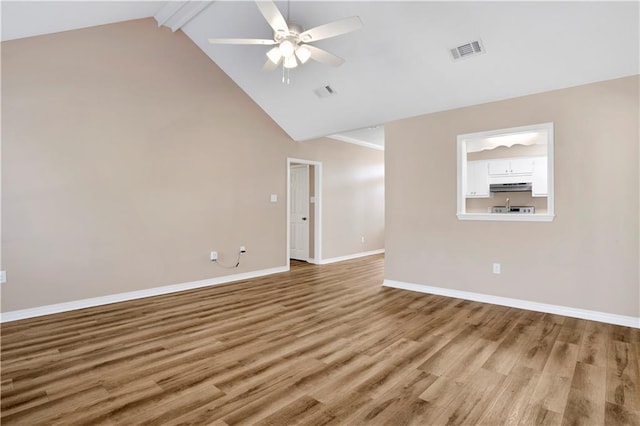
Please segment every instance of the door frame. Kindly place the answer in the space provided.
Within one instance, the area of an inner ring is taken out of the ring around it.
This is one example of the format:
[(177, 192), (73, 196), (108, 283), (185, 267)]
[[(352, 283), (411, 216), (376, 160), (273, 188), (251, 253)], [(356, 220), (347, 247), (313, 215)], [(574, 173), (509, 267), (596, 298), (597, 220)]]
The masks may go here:
[(313, 232), (314, 242), (314, 257), (308, 259), (308, 263), (320, 264), (322, 257), (322, 177), (322, 162), (288, 157), (287, 159), (286, 172), (287, 179), (286, 194), (286, 252), (285, 256), (287, 269), (290, 269), (290, 212), (291, 202), (290, 198), (291, 182), (291, 177), (290, 172), (292, 164), (302, 164), (314, 166), (314, 194), (315, 202), (313, 206), (314, 210), (314, 225), (312, 230), (310, 226), (310, 233)]

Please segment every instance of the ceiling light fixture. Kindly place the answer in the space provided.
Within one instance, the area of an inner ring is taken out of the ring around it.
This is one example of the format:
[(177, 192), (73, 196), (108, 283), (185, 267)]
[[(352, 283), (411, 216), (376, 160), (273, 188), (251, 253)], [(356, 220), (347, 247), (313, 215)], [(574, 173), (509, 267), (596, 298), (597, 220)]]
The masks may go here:
[(279, 50), (281, 55), (286, 58), (291, 56), (294, 52), (295, 48), (295, 45), (293, 41), (288, 38), (284, 40), (279, 44)]
[(291, 54), (290, 56), (286, 57), (285, 57), (283, 66), (285, 67), (283, 68), (291, 69), (297, 67), (297, 61), (295, 55)]
[(273, 64), (277, 65), (280, 61), (282, 57), (280, 50), (278, 46), (276, 46), (268, 51), (266, 54), (269, 59)]
[(301, 64), (305, 64), (309, 59), (311, 55), (311, 51), (305, 46), (304, 45), (300, 45), (295, 49), (295, 54), (300, 61)]
[(292, 69), (306, 63), (311, 59), (326, 65), (337, 67), (344, 63), (344, 59), (311, 44), (318, 41), (339, 36), (357, 30), (363, 26), (360, 17), (354, 16), (337, 20), (305, 30), (301, 26), (291, 22), (289, 15), (289, 0), (287, 4), (287, 18), (285, 18), (273, 0), (257, 0), (256, 4), (260, 12), (274, 32), (272, 39), (218, 38), (212, 38), (208, 41), (213, 44), (248, 45), (273, 46), (266, 54), (267, 60), (263, 67), (263, 71), (273, 71), (282, 63), (283, 81), (289, 82), (288, 72)]

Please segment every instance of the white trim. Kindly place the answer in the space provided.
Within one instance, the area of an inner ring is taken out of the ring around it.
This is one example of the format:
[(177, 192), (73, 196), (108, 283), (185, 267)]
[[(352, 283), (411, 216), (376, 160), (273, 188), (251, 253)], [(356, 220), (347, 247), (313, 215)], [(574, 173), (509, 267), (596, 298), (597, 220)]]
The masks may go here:
[(497, 213), (493, 214), (473, 213), (458, 213), (456, 217), (460, 220), (492, 221), (511, 221), (534, 222), (550, 222), (554, 220), (554, 215), (546, 214), (501, 214)]
[(636, 328), (640, 328), (640, 317), (627, 316), (583, 309), (542, 303), (524, 300), (491, 295), (417, 284), (385, 279), (383, 283), (383, 286), (431, 294), (468, 300), (541, 312), (619, 325)]
[(290, 265), (290, 189), (291, 184), (290, 173), (291, 163), (311, 165), (314, 165), (314, 196), (315, 200), (314, 205), (314, 258), (321, 263), (322, 255), (322, 172), (322, 162), (293, 158), (287, 158), (286, 179), (286, 243), (285, 264), (288, 269)]
[(38, 307), (0, 313), (0, 322), (7, 322), (81, 309), (121, 302), (143, 298), (167, 294), (205, 287), (229, 283), (289, 271), (289, 266), (281, 266), (272, 268), (219, 277), (196, 281), (182, 283), (129, 292), (115, 294)]
[(167, 26), (174, 32), (181, 28), (189, 22), (211, 4), (214, 2), (210, 0), (208, 1), (179, 1), (169, 2), (158, 11), (154, 17), (156, 20), (159, 26)]
[(361, 140), (338, 134), (330, 135), (325, 137), (357, 145), (373, 149), (380, 150), (384, 151), (384, 146), (368, 142), (362, 141)]
[(325, 259), (320, 260), (319, 264), (323, 265), (352, 259), (364, 257), (372, 255), (384, 253), (386, 249), (379, 249), (370, 251), (357, 253), (343, 256)]

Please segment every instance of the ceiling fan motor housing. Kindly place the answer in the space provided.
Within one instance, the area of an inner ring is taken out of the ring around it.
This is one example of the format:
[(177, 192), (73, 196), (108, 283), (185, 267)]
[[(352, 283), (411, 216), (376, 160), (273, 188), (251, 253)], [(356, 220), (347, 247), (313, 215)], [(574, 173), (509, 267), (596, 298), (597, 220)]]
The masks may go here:
[(288, 23), (288, 32), (282, 30), (278, 30), (274, 32), (274, 39), (276, 42), (280, 42), (286, 39), (295, 39), (296, 43), (300, 41), (309, 41), (311, 37), (308, 37), (309, 40), (301, 40), (300, 35), (303, 31), (302, 27), (294, 23)]

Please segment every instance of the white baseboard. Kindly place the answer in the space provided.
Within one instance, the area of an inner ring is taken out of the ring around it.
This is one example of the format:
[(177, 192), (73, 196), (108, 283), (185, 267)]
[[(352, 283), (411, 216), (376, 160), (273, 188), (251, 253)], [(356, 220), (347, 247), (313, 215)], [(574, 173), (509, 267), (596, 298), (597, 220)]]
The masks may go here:
[(384, 253), (386, 251), (383, 249), (376, 250), (357, 253), (333, 258), (321, 259), (318, 264), (322, 265), (327, 264), (348, 260), (378, 254)]
[(511, 307), (589, 320), (636, 328), (640, 328), (640, 317), (627, 316), (602, 312), (536, 302), (477, 293), (424, 285), (384, 279), (383, 286), (413, 291), (486, 303)]
[(0, 313), (0, 322), (7, 322), (64, 312), (132, 300), (205, 287), (229, 283), (289, 271), (287, 266), (278, 267), (219, 277), (196, 281), (164, 286), (141, 290), (85, 299), (62, 303)]

